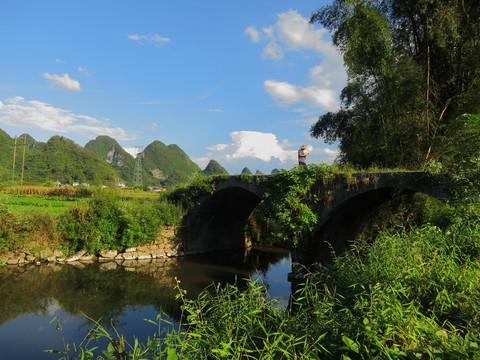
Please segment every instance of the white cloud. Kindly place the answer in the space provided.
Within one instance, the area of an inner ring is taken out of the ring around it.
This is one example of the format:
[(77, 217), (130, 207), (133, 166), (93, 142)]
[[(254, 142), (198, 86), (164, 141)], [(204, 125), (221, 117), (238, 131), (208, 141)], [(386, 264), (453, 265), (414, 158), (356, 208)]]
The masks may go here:
[(64, 64), (65, 62), (62, 60), (58, 58), (54, 60), (56, 61), (55, 62)]
[(65, 73), (61, 76), (60, 76), (56, 74), (50, 74), (46, 72), (45, 73), (41, 75), (46, 79), (50, 81), (53, 86), (62, 89), (72, 91), (81, 91), (81, 89), (79, 81), (70, 78), (69, 74)]
[(273, 80), (266, 80), (264, 83), (264, 90), (269, 93), (280, 105), (287, 106), (301, 102), (312, 107), (321, 108), (328, 111), (338, 108), (338, 102), (335, 91), (331, 89), (314, 86), (308, 87), (304, 87), (288, 83), (289, 82), (281, 82)]
[(206, 148), (209, 150), (216, 151), (218, 151), (217, 152), (226, 150), (230, 145), (226, 144), (215, 144), (217, 145), (212, 145)]
[(273, 39), (263, 50), (262, 58), (269, 59), (279, 60), (283, 58), (284, 56), (283, 50), (281, 46), (277, 44)]
[(78, 68), (78, 71), (86, 75), (87, 76), (91, 76), (91, 75), (87, 69), (86, 68), (82, 68), (80, 65)]
[(193, 158), (192, 161), (194, 161), (202, 170), (205, 169), (208, 164), (210, 160), (208, 157), (200, 157), (198, 158)]
[(219, 113), (224, 112), (222, 110), (217, 108), (218, 109), (209, 109), (210, 112), (217, 112)]
[(139, 151), (139, 148), (137, 147), (123, 147), (124, 150), (135, 158)]
[(326, 154), (338, 156), (339, 152), (340, 154), (339, 150), (334, 150), (327, 148), (321, 150)]
[[(242, 166), (249, 166), (245, 164), (258, 163), (258, 159), (266, 163), (273, 162), (274, 164), (279, 162), (288, 166), (295, 166), (298, 160), (297, 153), (301, 144), (290, 144), (288, 139), (278, 140), (276, 135), (272, 133), (265, 133), (254, 131), (238, 131), (230, 133), (232, 142), (228, 144), (216, 144), (208, 147), (209, 152), (204, 157), (193, 159), (202, 169), (206, 166), (209, 159), (215, 159), (221, 163), (227, 165), (242, 164)], [(339, 151), (326, 148), (316, 148), (306, 142), (308, 151), (310, 155), (308, 159), (310, 163), (331, 163), (337, 158)], [(290, 150), (293, 146), (294, 149)]]
[(271, 26), (267, 28), (267, 27), (262, 28), (262, 30), (266, 35), (268, 38), (272, 38), (274, 35), (274, 30), (273, 26)]
[(21, 97), (8, 98), (5, 102), (0, 102), (0, 123), (10, 126), (28, 128), (33, 127), (57, 133), (81, 133), (87, 136), (107, 135), (118, 140), (134, 140), (135, 136), (118, 127), (110, 127), (108, 123), (108, 119), (100, 120), (90, 116), (84, 115), (77, 115), (68, 110), (53, 107), (50, 104), (34, 100), (28, 101)]
[(260, 36), (260, 40), (268, 41), (264, 46), (262, 56), (265, 59), (281, 60), (287, 51), (302, 52), (302, 57), (311, 56), (307, 51), (314, 52), (318, 57), (320, 63), (309, 71), (310, 84), (300, 85), (271, 79), (264, 81), (264, 89), (282, 106), (287, 106), (298, 103), (302, 103), (311, 107), (332, 111), (338, 108), (339, 104), (337, 98), (340, 87), (344, 85), (347, 78), (341, 55), (333, 45), (327, 30), (322, 28), (316, 29), (314, 25), (296, 11), (291, 10), (287, 12), (278, 14), (278, 21), (273, 25), (262, 29), (264, 36)]
[(297, 11), (290, 10), (286, 13), (278, 14), (279, 20), (276, 25), (279, 40), (292, 50), (311, 49), (328, 56), (336, 57), (338, 53), (337, 51), (329, 39), (325, 41), (324, 37), (328, 34), (328, 30), (323, 28), (319, 29), (315, 29), (314, 25), (309, 22), (310, 21), (297, 13)]
[(77, 115), (77, 118), (85, 120), (87, 123), (92, 124), (100, 124), (101, 122), (101, 121), (97, 119), (90, 116), (84, 115)]
[(309, 77), (312, 82), (318, 84), (320, 84), (326, 87), (330, 87), (332, 84), (332, 74), (328, 72), (327, 73), (322, 65), (319, 65), (312, 68), (309, 71)]
[(229, 134), (234, 143), (228, 144), (216, 144), (207, 148), (213, 152), (206, 154), (211, 158), (219, 158), (225, 161), (232, 161), (240, 159), (259, 159), (265, 162), (269, 162), (274, 158), (278, 159), (283, 163), (287, 161), (296, 159), (296, 150), (288, 150), (284, 149), (288, 146), (288, 141), (285, 140), (280, 143), (275, 135), (271, 133), (265, 133), (253, 131), (237, 131)]
[(260, 41), (260, 36), (259, 32), (255, 28), (250, 26), (245, 31), (245, 33), (249, 35), (251, 41), (256, 43)]
[(166, 43), (170, 42), (170, 38), (163, 37), (157, 34), (153, 35), (145, 35), (132, 34), (126, 36), (131, 40), (139, 42), (138, 43), (143, 45), (144, 42), (149, 43), (156, 47), (160, 47), (165, 45)]
[(334, 162), (338, 157), (341, 151), (337, 150), (333, 150), (328, 148), (321, 148), (319, 149), (314, 149), (314, 150), (308, 158), (312, 157), (312, 160), (317, 159), (321, 160), (318, 162), (328, 163), (330, 164)]

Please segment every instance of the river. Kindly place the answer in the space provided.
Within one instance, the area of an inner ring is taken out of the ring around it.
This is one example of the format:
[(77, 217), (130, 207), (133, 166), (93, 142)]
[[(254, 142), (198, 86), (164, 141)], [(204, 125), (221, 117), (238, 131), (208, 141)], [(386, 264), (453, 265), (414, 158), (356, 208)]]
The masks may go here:
[[(164, 318), (177, 328), (180, 315), (179, 302), (174, 298), (178, 291), (174, 289), (178, 279), (182, 289), (187, 290), (187, 297), (193, 299), (212, 282), (225, 284), (237, 282), (242, 287), (245, 283), (245, 279), (260, 278), (266, 285), (270, 296), (279, 299), (280, 305), (286, 305), (290, 294), (290, 283), (286, 280), (291, 268), (289, 252), (281, 249), (252, 249), (247, 251), (231, 251), (179, 258), (158, 259), (147, 262), (114, 262), (83, 264), (53, 264), (29, 265), (24, 267), (12, 266), (0, 268), (0, 339), (1, 359), (10, 360), (52, 360), (60, 358), (59, 354), (44, 353), (46, 349), (64, 350), (64, 342), (79, 345), (92, 327), (92, 323), (88, 318), (101, 322), (106, 329), (112, 330), (112, 326), (131, 343), (134, 335), (142, 342), (160, 329), (144, 319), (156, 320), (159, 313), (165, 314)], [(59, 321), (61, 331), (56, 329)], [(165, 322), (162, 329), (168, 330)], [(52, 322), (55, 317), (59, 319)]]

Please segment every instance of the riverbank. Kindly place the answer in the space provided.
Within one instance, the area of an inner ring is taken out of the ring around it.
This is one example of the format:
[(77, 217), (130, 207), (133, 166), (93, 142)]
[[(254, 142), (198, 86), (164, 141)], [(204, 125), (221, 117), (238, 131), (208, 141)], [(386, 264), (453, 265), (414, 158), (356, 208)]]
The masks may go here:
[(43, 247), (36, 250), (25, 249), (14, 251), (10, 251), (0, 254), (0, 265), (3, 261), (6, 265), (20, 265), (35, 264), (39, 265), (43, 262), (63, 263), (80, 262), (89, 262), (98, 261), (102, 262), (111, 261), (115, 261), (119, 262), (135, 260), (143, 260), (183, 256), (184, 254), (180, 249), (180, 242), (176, 235), (177, 229), (174, 227), (168, 227), (163, 229), (157, 240), (150, 242), (150, 243), (122, 250), (102, 250), (94, 254), (89, 253), (85, 250), (80, 250), (72, 255), (66, 254), (57, 248), (53, 248)]
[[(183, 210), (157, 194), (156, 198), (135, 196), (125, 197), (123, 192), (113, 189), (96, 190), (89, 198), (69, 197), (68, 205), (58, 214), (51, 205), (51, 198), (45, 195), (22, 199), (2, 198), (0, 205), (0, 264), (18, 265), (44, 262), (96, 261), (139, 259), (178, 256), (182, 255), (177, 229), (183, 216)], [(54, 197), (59, 203), (66, 200)], [(31, 209), (31, 205), (42, 205)], [(23, 208), (30, 209), (25, 212)]]

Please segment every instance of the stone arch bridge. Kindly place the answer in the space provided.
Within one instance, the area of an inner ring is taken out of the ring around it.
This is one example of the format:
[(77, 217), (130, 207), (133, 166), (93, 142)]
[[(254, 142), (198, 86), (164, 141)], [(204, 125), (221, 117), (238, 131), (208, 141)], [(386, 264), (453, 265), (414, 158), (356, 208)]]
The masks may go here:
[[(375, 173), (335, 174), (335, 180), (328, 186), (330, 202), (324, 204), (317, 213), (318, 223), (314, 231), (305, 239), (300, 239), (301, 246), (292, 253), (293, 261), (306, 266), (326, 259), (333, 250), (338, 254), (344, 250), (349, 240), (353, 238), (358, 228), (375, 208), (399, 195), (419, 192), (443, 200), (449, 199), (448, 187), (449, 179), (443, 176), (436, 176), (421, 172)], [(248, 181), (236, 176), (230, 176), (216, 184), (215, 192), (200, 199), (199, 204), (185, 216), (183, 240), (185, 254), (195, 254), (251, 246), (246, 239), (244, 231), (247, 219), (253, 210), (265, 197), (269, 187), (260, 181)], [(276, 175), (263, 175), (271, 177)]]

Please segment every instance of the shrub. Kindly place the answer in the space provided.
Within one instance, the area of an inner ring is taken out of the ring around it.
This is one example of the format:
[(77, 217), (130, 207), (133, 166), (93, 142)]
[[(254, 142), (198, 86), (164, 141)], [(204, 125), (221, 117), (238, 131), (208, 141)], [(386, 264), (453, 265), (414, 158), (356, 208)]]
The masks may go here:
[(114, 249), (119, 250), (140, 245), (156, 240), (158, 234), (162, 227), (175, 225), (180, 222), (182, 214), (181, 208), (164, 200), (151, 202), (140, 200), (123, 202), (117, 189), (104, 189), (94, 193), (91, 200), (84, 206), (75, 206), (66, 211), (61, 217), (60, 221), (64, 239), (62, 246), (70, 252), (74, 252), (81, 249), (94, 253), (106, 249)]
[(11, 213), (8, 209), (6, 205), (0, 203), (0, 251), (9, 251), (17, 249), (22, 247), (24, 242), (22, 234), (25, 230), (24, 228), (24, 224), (20, 216), (15, 215)]

